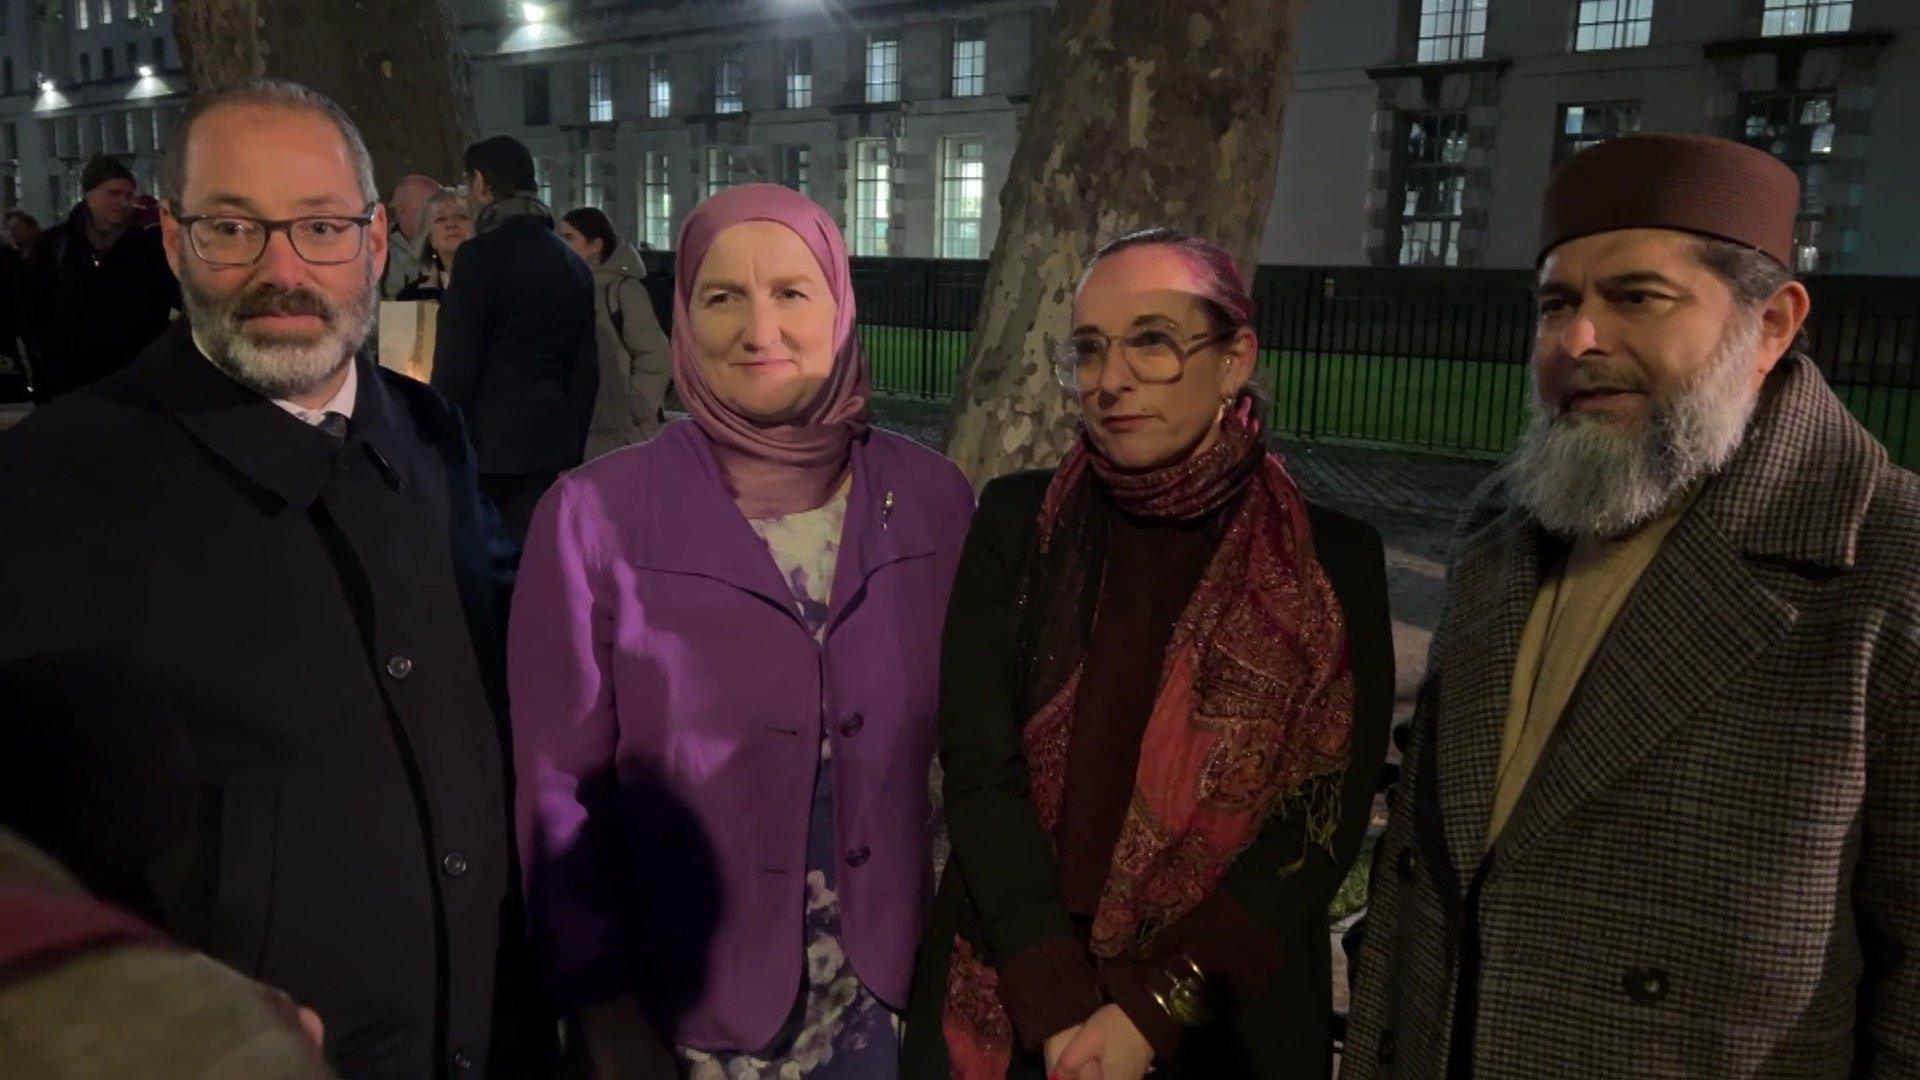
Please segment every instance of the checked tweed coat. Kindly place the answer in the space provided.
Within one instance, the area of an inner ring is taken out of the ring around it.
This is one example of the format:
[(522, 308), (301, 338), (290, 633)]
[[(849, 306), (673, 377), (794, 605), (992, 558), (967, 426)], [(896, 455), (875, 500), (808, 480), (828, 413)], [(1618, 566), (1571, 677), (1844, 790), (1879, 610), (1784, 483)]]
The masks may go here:
[(1343, 1078), (1811, 1078), (1920, 1076), (1920, 478), (1898, 467), (1849, 415), (1809, 361), (1790, 359), (1775, 370), (1744, 445), (1673, 530), (1596, 654), (1512, 817), (1489, 854), (1485, 840), (1517, 643), (1555, 542), (1521, 511), (1502, 507), (1500, 477), (1491, 480), (1464, 519), (1388, 830), (1377, 851), (1369, 921), (1356, 976)]

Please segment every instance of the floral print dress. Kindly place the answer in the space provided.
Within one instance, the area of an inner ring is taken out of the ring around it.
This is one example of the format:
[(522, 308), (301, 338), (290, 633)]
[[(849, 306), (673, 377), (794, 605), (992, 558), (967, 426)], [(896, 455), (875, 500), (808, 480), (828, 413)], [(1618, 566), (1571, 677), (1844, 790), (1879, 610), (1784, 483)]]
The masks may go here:
[[(900, 1019), (869, 992), (849, 964), (842, 943), (835, 877), (831, 744), (823, 727), (808, 833), (805, 913), (803, 919), (804, 977), (792, 1013), (771, 1045), (756, 1052), (709, 1052), (683, 1047), (678, 1051), (685, 1074), (692, 1080), (886, 1080), (897, 1075)], [(815, 510), (749, 522), (766, 545), (794, 597), (797, 614), (817, 639), (824, 635), (846, 511), (848, 488), (845, 484), (833, 500)]]

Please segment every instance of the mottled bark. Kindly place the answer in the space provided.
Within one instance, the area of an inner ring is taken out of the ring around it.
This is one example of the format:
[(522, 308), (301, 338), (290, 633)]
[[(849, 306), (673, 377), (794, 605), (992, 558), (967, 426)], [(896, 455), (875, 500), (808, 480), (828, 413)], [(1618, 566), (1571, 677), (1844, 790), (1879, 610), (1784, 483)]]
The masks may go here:
[(369, 146), (380, 188), (385, 193), (401, 175), (419, 171), (453, 184), (461, 180), (461, 155), (475, 128), (464, 55), (448, 0), (177, 0), (173, 13), (174, 30), (194, 89), (222, 86), (263, 74), (303, 83), (333, 98), (352, 116)]
[(1250, 271), (1272, 195), (1298, 0), (1189, 0), (1177, 5), (1120, 0), (1058, 0), (1051, 16), (1049, 45), (1035, 69), (1033, 98), (1001, 194), (1002, 224), (993, 252), (970, 360), (956, 394), (948, 453), (978, 485), (1012, 470), (1055, 465), (1071, 442), (1073, 401), (1052, 379), (1049, 358), (1068, 329), (1073, 288), (1091, 253), (1106, 240), (1138, 228), (1171, 224), (1227, 246)]

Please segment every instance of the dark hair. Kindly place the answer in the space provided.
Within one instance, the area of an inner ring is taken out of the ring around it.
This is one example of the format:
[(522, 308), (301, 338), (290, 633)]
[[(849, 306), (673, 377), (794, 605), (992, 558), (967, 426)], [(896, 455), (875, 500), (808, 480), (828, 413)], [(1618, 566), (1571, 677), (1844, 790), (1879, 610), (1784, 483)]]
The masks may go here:
[(611, 257), (621, 244), (622, 239), (608, 216), (599, 208), (588, 206), (574, 209), (563, 216), (561, 220), (572, 227), (587, 239), (599, 241), (602, 245), (600, 260), (604, 262)]
[[(1738, 304), (1750, 311), (1769, 301), (1785, 286), (1797, 279), (1793, 273), (1768, 254), (1741, 244), (1710, 238), (1700, 238), (1695, 245), (1695, 255), (1699, 262), (1729, 288)], [(1810, 339), (1803, 325), (1789, 352), (1807, 353), (1810, 348)]]
[(464, 167), (468, 173), (479, 173), (496, 199), (535, 190), (537, 186), (535, 161), (526, 146), (510, 136), (496, 135), (471, 144), (464, 153)]
[(1203, 297), (1222, 332), (1252, 326), (1254, 319), (1254, 305), (1245, 279), (1232, 255), (1217, 244), (1176, 228), (1159, 226), (1135, 231), (1111, 240), (1097, 250), (1087, 266), (1086, 274), (1104, 258), (1121, 250), (1145, 246), (1162, 246), (1174, 249), (1186, 257), (1199, 277)]
[(316, 112), (324, 116), (336, 126), (347, 145), (364, 201), (371, 203), (378, 200), (370, 154), (356, 125), (341, 107), (331, 99), (303, 85), (282, 79), (258, 78), (197, 95), (188, 104), (166, 161), (164, 180), (166, 196), (177, 205), (185, 187), (186, 149), (192, 128), (203, 115), (219, 106), (244, 105)]
[(9, 224), (19, 221), (23, 221), (30, 227), (36, 230), (41, 228), (40, 222), (31, 214), (23, 210), (16, 209), (7, 212), (4, 216), (4, 221)]

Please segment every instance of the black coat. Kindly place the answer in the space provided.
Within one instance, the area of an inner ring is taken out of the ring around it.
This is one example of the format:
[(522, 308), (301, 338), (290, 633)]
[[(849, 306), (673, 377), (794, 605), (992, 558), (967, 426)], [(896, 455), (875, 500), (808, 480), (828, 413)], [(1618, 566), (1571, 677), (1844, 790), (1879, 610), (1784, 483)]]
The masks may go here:
[(28, 253), (16, 297), (21, 335), (28, 345), (35, 379), (34, 400), (44, 402), (124, 368), (167, 329), (171, 313), (182, 308), (178, 283), (166, 259), (158, 225), (130, 225), (109, 250), (96, 254), (87, 236), (87, 211), (83, 201), (60, 223), (42, 232)]
[[(1158, 1075), (1180, 1078), (1324, 1078), (1330, 1071), (1331, 984), (1327, 909), (1354, 860), (1369, 820), (1378, 768), (1384, 756), (1394, 694), (1394, 661), (1381, 539), (1371, 525), (1312, 504), (1308, 507), (1316, 552), (1346, 616), (1357, 709), (1333, 852), (1307, 846), (1294, 825), (1278, 816), (1232, 864), (1219, 886), (1271, 934), (1286, 962), (1262, 995), (1242, 1001), (1208, 1027), (1187, 1033), (1174, 1059), (1160, 1062)], [(1003, 859), (985, 863), (965, 861), (963, 827), (951, 821), (955, 848), (940, 885), (916, 968), (908, 1011), (902, 1075), (913, 1080), (944, 1078), (948, 1065), (940, 1018), (946, 996), (948, 962), (956, 927), (983, 925), (974, 895), (1050, 896), (1057, 920), (1018, 919), (1027, 933), (999, 944), (1011, 956), (1038, 942), (1052, 924), (1069, 921), (1055, 888), (1058, 865), (1036, 822), (1017, 734), (1027, 718), (1015, 712), (1026, 691), (996, 674), (1014, 672), (1016, 597), (1035, 540), (1036, 524), (1051, 472), (1035, 471), (1009, 476), (986, 486), (962, 555), (942, 644), (942, 761), (962, 737), (982, 751), (965, 757), (996, 760), (994, 776), (946, 777), (946, 783), (999, 792), (990, 817), (969, 824), (1000, 839)], [(1040, 1063), (1016, 1051), (1008, 1075), (1024, 1080), (1041, 1076)]]
[(438, 317), (432, 384), (463, 411), (472, 435), (481, 474), (554, 473), (581, 463), (599, 380), (592, 271), (557, 235), (544, 213), (507, 217), (463, 244)]
[(343, 445), (236, 383), (198, 353), (183, 321), (123, 373), (38, 410), (0, 440), (0, 665), (34, 660), (116, 667), (185, 726), (195, 802), (185, 834), (151, 868), (151, 886), (169, 932), (320, 1012), (332, 1062), (346, 1077), (423, 1077), (440, 1073), (530, 1075), (502, 1040), (523, 1033), (525, 982), (512, 976), (524, 959), (511, 830), (501, 662), (507, 550), (477, 493), (471, 455), (458, 417), (434, 392), (360, 359), (351, 434)]

